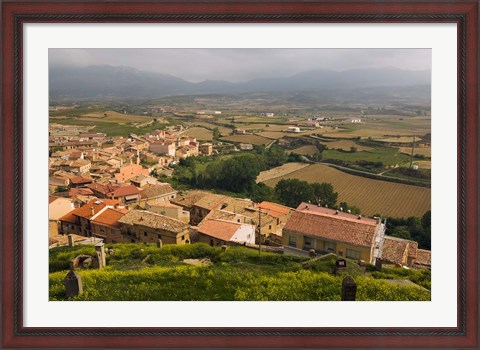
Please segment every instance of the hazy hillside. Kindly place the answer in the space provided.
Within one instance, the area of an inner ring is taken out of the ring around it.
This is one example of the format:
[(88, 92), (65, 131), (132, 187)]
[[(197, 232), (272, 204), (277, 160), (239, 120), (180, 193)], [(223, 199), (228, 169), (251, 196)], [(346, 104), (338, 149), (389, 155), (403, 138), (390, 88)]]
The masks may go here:
[[(347, 91), (369, 89), (367, 95), (376, 94), (385, 94), (384, 87), (402, 87), (423, 85), (428, 97), (430, 88), (430, 71), (412, 71), (393, 68), (369, 69), (360, 69), (343, 71), (319, 70), (304, 72), (289, 77), (262, 79), (257, 79), (242, 83), (234, 83), (223, 81), (206, 81), (198, 83), (192, 83), (174, 76), (143, 71), (128, 67), (116, 67), (103, 65), (78, 68), (50, 68), (49, 75), (49, 90), (51, 99), (62, 98), (100, 98), (104, 97), (131, 98), (153, 98), (180, 95), (207, 94), (217, 93), (228, 94), (255, 92), (330, 91)], [(370, 89), (382, 87), (375, 92)]]

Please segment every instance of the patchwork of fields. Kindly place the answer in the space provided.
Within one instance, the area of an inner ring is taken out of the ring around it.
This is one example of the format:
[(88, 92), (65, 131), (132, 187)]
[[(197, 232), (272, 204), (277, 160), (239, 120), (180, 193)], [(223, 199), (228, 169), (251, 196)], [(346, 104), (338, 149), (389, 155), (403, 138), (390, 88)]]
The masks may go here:
[(271, 142), (271, 140), (267, 138), (255, 135), (234, 135), (222, 138), (223, 141), (233, 142), (240, 143), (246, 143), (256, 145), (265, 145)]
[(195, 137), (197, 139), (201, 141), (210, 141), (213, 139), (213, 135), (212, 131), (199, 127), (194, 127), (187, 129), (183, 134), (191, 137)]
[(409, 185), (371, 179), (345, 173), (341, 171), (322, 164), (314, 164), (292, 172), (267, 180), (260, 180), (273, 187), (282, 179), (295, 178), (309, 182), (326, 182), (332, 184), (335, 191), (339, 193), (338, 202), (346, 202), (351, 205), (359, 207), (364, 215), (370, 215), (379, 214), (383, 216), (402, 217), (416, 216), (420, 217), (431, 208), (431, 189), (423, 187)]

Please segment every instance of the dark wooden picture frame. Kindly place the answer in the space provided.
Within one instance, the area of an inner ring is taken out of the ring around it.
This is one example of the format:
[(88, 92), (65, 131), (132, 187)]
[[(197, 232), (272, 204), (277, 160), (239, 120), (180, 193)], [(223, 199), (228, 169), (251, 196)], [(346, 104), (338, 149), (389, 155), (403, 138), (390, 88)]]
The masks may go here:
[[(478, 1), (459, 0), (432, 1), (394, 2), (381, 0), (360, 2), (203, 2), (181, 3), (163, 2), (23, 2), (7, 1), (2, 3), (2, 69), (2, 185), (2, 348), (97, 347), (135, 348), (182, 347), (224, 348), (231, 347), (285, 347), (289, 348), (342, 347), (382, 348), (395, 347), (478, 348), (478, 171), (479, 162), (478, 133)], [(458, 170), (458, 282), (457, 327), (451, 328), (206, 328), (134, 328), (96, 328), (28, 328), (23, 326), (22, 283), (23, 269), (22, 206), (23, 193), (22, 152), (22, 85), (22, 24), (33, 22), (183, 22), (322, 22), (355, 23), (370, 22), (431, 23), (456, 23), (458, 30)]]

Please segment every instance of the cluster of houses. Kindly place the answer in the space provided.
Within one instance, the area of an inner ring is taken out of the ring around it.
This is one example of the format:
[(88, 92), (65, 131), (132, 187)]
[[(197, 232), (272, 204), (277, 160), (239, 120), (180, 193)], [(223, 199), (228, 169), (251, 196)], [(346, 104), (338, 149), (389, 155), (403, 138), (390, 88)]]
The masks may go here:
[[(50, 136), (49, 179), (50, 190), (49, 205), (50, 247), (66, 244), (66, 235), (78, 242), (89, 240), (101, 240), (107, 243), (139, 243), (184, 244), (203, 242), (212, 246), (235, 245), (274, 247), (286, 254), (300, 255), (334, 253), (338, 256), (373, 263), (379, 262), (411, 267), (430, 268), (431, 251), (419, 249), (417, 242), (385, 235), (385, 223), (379, 218), (372, 219), (303, 202), (296, 209), (270, 202), (256, 203), (249, 199), (238, 198), (197, 190), (180, 193), (169, 184), (160, 182), (149, 174), (156, 167), (162, 167), (185, 157), (201, 154), (212, 155), (212, 144), (199, 144), (195, 138), (180, 135), (172, 130), (159, 130), (140, 136), (132, 135), (128, 138), (112, 138), (102, 133), (95, 133), (75, 127), (68, 128), (54, 127)], [(155, 163), (154, 167), (144, 167), (145, 163)]]
[[(118, 199), (100, 198), (93, 198), (77, 208), (67, 205), (65, 197), (54, 200), (49, 205), (59, 205), (58, 200), (65, 203), (63, 209), (66, 213), (61, 216), (57, 215), (53, 219), (58, 226), (59, 235), (73, 235), (77, 241), (86, 238), (100, 239), (107, 243), (138, 243), (185, 244), (201, 242), (214, 246), (233, 245), (243, 245), (248, 247), (257, 248), (259, 242), (266, 249), (276, 247), (285, 254), (301, 255), (334, 253), (338, 256), (374, 264), (379, 263), (419, 268), (430, 268), (431, 262), (430, 251), (419, 249), (417, 242), (385, 235), (385, 222), (378, 218), (373, 219), (307, 203), (302, 203), (295, 209), (270, 202), (255, 203), (248, 199), (237, 198), (196, 190), (179, 193), (167, 184), (147, 184), (138, 189), (142, 194), (137, 202), (128, 204)], [(156, 186), (164, 189), (153, 197), (146, 197), (143, 192)]]
[[(209, 143), (200, 144), (195, 138), (183, 135), (171, 130), (159, 130), (140, 136), (132, 134), (127, 138), (119, 137), (109, 137), (104, 133), (85, 132), (82, 129), (56, 125), (50, 129), (49, 144), (49, 176), (50, 193), (67, 188), (81, 188), (90, 183), (98, 184), (100, 191), (112, 191), (100, 187), (105, 186), (114, 187), (119, 184), (128, 184), (131, 179), (140, 175), (147, 176), (154, 169), (161, 169), (184, 158), (201, 154), (208, 156), (213, 153), (213, 145)], [(96, 191), (95, 185), (91, 190)], [(146, 163), (148, 167), (141, 166)]]

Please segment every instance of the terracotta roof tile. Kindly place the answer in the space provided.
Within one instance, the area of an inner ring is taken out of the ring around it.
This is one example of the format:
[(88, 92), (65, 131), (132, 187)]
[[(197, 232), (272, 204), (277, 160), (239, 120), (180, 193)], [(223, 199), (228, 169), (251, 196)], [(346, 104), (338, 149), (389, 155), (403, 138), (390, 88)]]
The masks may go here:
[(202, 221), (198, 226), (198, 232), (224, 241), (229, 241), (237, 231), (242, 225), (234, 222), (214, 219), (208, 219)]
[(136, 187), (132, 185), (128, 185), (126, 186), (120, 187), (113, 191), (113, 196), (116, 197), (121, 197), (139, 194), (140, 192), (137, 187)]
[(179, 205), (183, 207), (190, 207), (200, 200), (202, 198), (208, 195), (209, 193), (210, 192), (202, 191), (195, 190), (193, 191), (189, 191), (186, 193), (175, 198), (170, 200), (170, 202)]
[(118, 220), (124, 216), (128, 211), (120, 209), (120, 210), (112, 208), (107, 208), (102, 212), (97, 215), (92, 221), (92, 223), (119, 228), (120, 226)]
[(196, 206), (202, 208), (211, 210), (215, 209), (219, 209), (222, 204), (227, 200), (227, 196), (221, 195), (210, 193), (200, 199), (196, 202), (193, 204)]
[(261, 202), (263, 203), (258, 204), (257, 208), (259, 208), (264, 212), (274, 217), (278, 218), (286, 215), (293, 211), (293, 209), (279, 204), (265, 201)]
[(178, 192), (174, 189), (168, 184), (158, 185), (148, 184), (143, 187), (142, 188), (140, 192), (142, 198), (152, 198), (162, 196), (170, 193), (174, 193)]
[(85, 184), (90, 183), (94, 180), (90, 179), (92, 178), (80, 176), (76, 176), (70, 179), (70, 180), (72, 184)]
[(312, 204), (303, 202), (297, 208), (297, 210), (308, 212), (312, 212), (328, 216), (336, 217), (355, 222), (360, 222), (368, 224), (376, 225), (377, 221), (374, 219), (357, 215), (351, 214), (346, 212), (338, 211), (334, 209), (327, 208)]
[[(81, 207), (76, 209), (62, 217), (58, 220), (71, 222), (72, 217), (71, 215), (78, 217), (82, 217), (88, 219), (89, 219), (96, 214), (102, 209), (107, 206), (113, 206), (120, 203), (116, 200), (98, 199), (92, 199)], [(92, 214), (92, 207), (93, 208), (93, 216)]]
[(181, 221), (165, 216), (155, 213), (147, 211), (139, 210), (132, 210), (129, 212), (118, 221), (121, 223), (131, 225), (140, 225), (157, 229), (165, 230), (170, 232), (179, 233), (187, 229), (188, 229), (189, 225)]
[(298, 233), (330, 240), (347, 243), (359, 246), (371, 247), (373, 243), (377, 227), (375, 223), (351, 220), (344, 217), (316, 212), (301, 211), (297, 210), (292, 215), (285, 225), (285, 229)]
[(395, 237), (385, 236), (381, 257), (382, 260), (393, 263), (404, 264), (406, 259), (406, 256), (409, 244), (409, 240), (400, 239)]
[(431, 266), (431, 251), (427, 250), (419, 249), (417, 251), (416, 261), (415, 259), (415, 264), (426, 266)]

